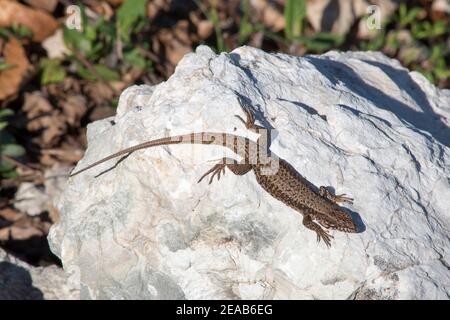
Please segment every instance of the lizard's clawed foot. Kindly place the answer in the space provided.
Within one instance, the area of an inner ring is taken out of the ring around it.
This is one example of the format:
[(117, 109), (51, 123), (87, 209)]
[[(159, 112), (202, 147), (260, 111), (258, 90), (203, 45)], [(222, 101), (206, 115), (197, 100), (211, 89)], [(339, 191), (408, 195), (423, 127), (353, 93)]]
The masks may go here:
[(207, 176), (212, 173), (211, 178), (210, 176), (209, 183), (207, 184), (211, 184), (213, 180), (214, 176), (218, 175), (217, 176), (217, 180), (220, 180), (221, 174), (225, 175), (225, 170), (226, 164), (224, 161), (223, 163), (219, 163), (205, 173), (198, 181), (199, 184), (206, 176)]
[(323, 240), (327, 246), (327, 247), (331, 247), (331, 239), (335, 238), (331, 235), (325, 230), (321, 228), (317, 230), (315, 230), (317, 234), (317, 243), (318, 241), (319, 243), (322, 238)]
[(319, 189), (319, 193), (321, 196), (326, 198), (331, 201), (335, 203), (347, 202), (347, 203), (351, 204), (353, 203), (353, 199), (349, 197), (346, 196), (346, 194), (337, 195), (333, 195), (329, 192), (327, 188), (323, 186), (322, 185)]
[(346, 194), (340, 194), (342, 195), (338, 195), (334, 196), (334, 200), (336, 203), (345, 202), (351, 204), (353, 204), (353, 200), (355, 199), (346, 196)]
[(256, 132), (261, 129), (266, 129), (263, 127), (255, 124), (255, 117), (252, 112), (241, 104), (241, 107), (244, 112), (246, 115), (247, 120), (244, 120), (241, 116), (237, 115), (234, 116), (239, 119), (246, 127), (248, 129), (252, 130)]

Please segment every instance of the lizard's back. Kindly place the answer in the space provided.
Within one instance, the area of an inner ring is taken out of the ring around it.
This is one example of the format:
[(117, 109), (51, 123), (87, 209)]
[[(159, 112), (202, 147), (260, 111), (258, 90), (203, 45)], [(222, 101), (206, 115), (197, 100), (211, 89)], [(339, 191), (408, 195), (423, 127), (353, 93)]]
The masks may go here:
[(278, 171), (273, 174), (264, 174), (264, 166), (260, 165), (255, 165), (254, 170), (257, 181), (267, 192), (277, 199), (294, 209), (305, 215), (311, 215), (325, 227), (348, 232), (355, 232), (356, 228), (349, 214), (344, 211), (336, 204), (314, 191), (305, 180), (288, 162), (280, 158), (272, 161), (278, 161)]

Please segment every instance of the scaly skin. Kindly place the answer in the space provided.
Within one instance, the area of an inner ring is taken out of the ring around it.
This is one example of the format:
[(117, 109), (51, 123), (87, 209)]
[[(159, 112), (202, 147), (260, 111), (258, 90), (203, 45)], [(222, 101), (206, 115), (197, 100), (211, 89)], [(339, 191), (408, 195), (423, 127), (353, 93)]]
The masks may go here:
[[(227, 168), (236, 175), (244, 175), (250, 171), (254, 172), (257, 181), (265, 191), (278, 200), (297, 211), (303, 214), (303, 226), (317, 233), (317, 241), (323, 240), (330, 248), (332, 236), (324, 228), (337, 230), (345, 232), (357, 232), (357, 228), (350, 215), (340, 208), (337, 203), (345, 201), (349, 202), (353, 201), (344, 195), (332, 196), (325, 187), (320, 187), (319, 192), (314, 191), (306, 180), (286, 161), (275, 156), (269, 156), (265, 153), (254, 152), (258, 148), (260, 141), (254, 142), (246, 138), (224, 133), (201, 132), (164, 138), (149, 141), (120, 151), (96, 162), (70, 175), (71, 177), (111, 159), (142, 149), (156, 146), (174, 144), (208, 144), (225, 146), (244, 158), (243, 162), (237, 163), (232, 159), (225, 158), (204, 174), (198, 182), (210, 174), (209, 182), (210, 184), (217, 175), (218, 181)], [(258, 132), (265, 129), (256, 125), (254, 115), (243, 107), (248, 119), (244, 121), (241, 117), (237, 116), (245, 124), (248, 129)], [(268, 174), (266, 169), (275, 167), (279, 169)]]

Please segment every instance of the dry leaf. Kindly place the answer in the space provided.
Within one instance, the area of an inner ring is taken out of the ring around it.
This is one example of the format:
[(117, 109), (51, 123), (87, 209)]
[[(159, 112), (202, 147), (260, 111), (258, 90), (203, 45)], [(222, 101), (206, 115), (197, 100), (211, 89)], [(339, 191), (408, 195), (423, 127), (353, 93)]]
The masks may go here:
[(192, 51), (191, 42), (189, 35), (189, 23), (187, 20), (183, 20), (176, 23), (175, 28), (169, 29), (161, 29), (158, 35), (160, 41), (164, 44), (166, 56), (169, 62), (174, 66), (179, 62), (184, 55)]
[(25, 93), (25, 101), (22, 110), (26, 112), (29, 119), (33, 119), (38, 117), (39, 115), (48, 113), (52, 111), (53, 109), (52, 105), (48, 101), (41, 93), (40, 91), (35, 91), (31, 93)]
[(11, 38), (5, 46), (3, 51), (4, 63), (15, 66), (0, 72), (0, 100), (3, 100), (17, 92), (22, 82), (27, 70), (29, 66), (29, 62), (26, 56), (25, 50), (23, 48), (21, 44), (16, 38)]
[(61, 106), (66, 117), (67, 123), (72, 126), (79, 126), (79, 122), (82, 117), (86, 114), (87, 110), (87, 102), (85, 97), (81, 95), (69, 95), (66, 99), (62, 101)]
[(200, 20), (197, 26), (197, 32), (200, 39), (206, 39), (212, 34), (214, 30), (214, 26), (212, 22), (208, 20)]
[(103, 104), (108, 103), (113, 99), (114, 95), (114, 93), (110, 87), (106, 84), (102, 82), (88, 82), (84, 87), (84, 91), (88, 98), (92, 100), (95, 104), (99, 105)]
[(13, 222), (18, 220), (23, 217), (24, 214), (17, 211), (11, 208), (6, 208), (1, 210), (0, 211), (0, 217), (6, 220), (11, 221)]
[(47, 166), (51, 166), (61, 162), (70, 163), (75, 163), (79, 161), (83, 156), (83, 150), (79, 149), (74, 149), (73, 144), (72, 146), (63, 148), (55, 149), (45, 149), (41, 151), (40, 164)]
[(102, 1), (103, 2), (94, 2), (91, 4), (90, 5), (90, 9), (92, 9), (96, 14), (101, 15), (105, 18), (106, 21), (109, 21), (112, 17), (114, 14), (114, 12), (110, 5), (106, 2)]
[(48, 147), (52, 146), (58, 142), (67, 129), (65, 118), (60, 111), (52, 107), (46, 98), (41, 95), (39, 91), (36, 91), (32, 93), (26, 93), (24, 105), (22, 109), (26, 112), (29, 120), (27, 124), (27, 129), (31, 132), (38, 132), (43, 131), (42, 136), (42, 143), (44, 147)]
[(53, 35), (45, 39), (42, 43), (42, 45), (46, 51), (49, 58), (63, 58), (67, 55), (70, 54), (70, 50), (66, 47), (64, 42), (62, 29), (58, 29)]
[(14, 225), (10, 227), (11, 237), (14, 240), (25, 240), (35, 236), (39, 237), (44, 235), (43, 231), (33, 226), (29, 226), (19, 227)]
[(273, 31), (276, 32), (283, 30), (285, 26), (285, 21), (283, 13), (274, 8), (268, 0), (254, 0), (250, 2), (253, 10), (254, 9), (256, 14), (263, 23)]
[(58, 3), (58, 0), (25, 0), (25, 2), (35, 8), (44, 10), (50, 13), (52, 13), (55, 9)]
[(41, 10), (31, 8), (16, 2), (4, 0), (0, 0), (0, 27), (8, 27), (14, 24), (26, 26), (33, 31), (33, 41), (40, 42), (52, 34), (59, 26), (58, 22), (49, 14)]
[(104, 0), (108, 3), (114, 6), (116, 6), (123, 3), (126, 0)]
[(114, 109), (108, 106), (96, 106), (93, 110), (89, 116), (89, 120), (92, 121), (94, 121), (107, 118), (112, 116), (116, 114), (115, 113)]
[(149, 1), (147, 5), (147, 17), (151, 19), (154, 19), (158, 14), (161, 10), (166, 11), (166, 12), (170, 10), (171, 2), (170, 0), (152, 0), (154, 1)]

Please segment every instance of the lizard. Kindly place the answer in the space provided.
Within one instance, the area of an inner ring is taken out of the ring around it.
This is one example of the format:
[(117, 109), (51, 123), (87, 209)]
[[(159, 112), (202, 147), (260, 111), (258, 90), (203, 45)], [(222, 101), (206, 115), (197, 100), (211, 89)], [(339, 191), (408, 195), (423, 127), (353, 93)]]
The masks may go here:
[[(259, 146), (261, 135), (256, 142), (246, 138), (227, 133), (211, 132), (199, 132), (182, 135), (172, 136), (148, 141), (119, 151), (93, 163), (68, 176), (72, 177), (107, 161), (122, 155), (127, 155), (138, 150), (152, 147), (175, 144), (208, 144), (225, 146), (243, 158), (240, 162), (230, 158), (224, 158), (198, 179), (198, 183), (211, 174), (208, 184), (211, 184), (215, 176), (220, 180), (221, 174), (225, 174), (225, 168), (229, 169), (234, 175), (244, 175), (253, 170), (259, 185), (269, 194), (291, 208), (303, 214), (303, 225), (317, 234), (317, 243), (322, 239), (328, 247), (331, 247), (331, 234), (323, 228), (351, 233), (358, 232), (357, 227), (350, 214), (344, 211), (338, 204), (342, 202), (352, 203), (352, 199), (343, 194), (339, 195), (333, 195), (322, 185), (318, 191), (314, 190), (310, 183), (297, 172), (294, 167), (285, 160), (262, 152), (255, 152)], [(266, 128), (255, 124), (255, 117), (248, 109), (241, 105), (247, 119), (245, 120), (237, 114), (236, 117), (245, 124), (246, 128), (258, 133)], [(276, 171), (271, 174), (264, 173), (270, 166), (274, 165), (276, 160)]]

